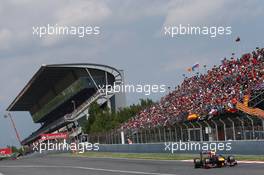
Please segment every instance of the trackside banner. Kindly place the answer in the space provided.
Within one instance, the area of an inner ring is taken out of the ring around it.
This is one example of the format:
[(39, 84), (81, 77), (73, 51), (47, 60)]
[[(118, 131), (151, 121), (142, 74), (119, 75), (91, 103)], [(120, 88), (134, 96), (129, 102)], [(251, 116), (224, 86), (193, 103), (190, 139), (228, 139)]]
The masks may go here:
[(0, 149), (0, 154), (5, 155), (11, 155), (12, 153), (12, 149), (10, 148), (2, 148), (4, 149)]
[(67, 139), (68, 137), (68, 133), (54, 133), (52, 134), (41, 134), (41, 140), (45, 141), (43, 140), (48, 140), (63, 139)]

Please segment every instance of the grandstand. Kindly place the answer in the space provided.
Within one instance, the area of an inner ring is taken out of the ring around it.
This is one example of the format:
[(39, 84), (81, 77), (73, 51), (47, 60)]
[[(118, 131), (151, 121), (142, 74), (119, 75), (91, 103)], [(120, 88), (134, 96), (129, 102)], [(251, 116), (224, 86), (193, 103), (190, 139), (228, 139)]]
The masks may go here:
[(185, 77), (181, 85), (176, 86), (174, 90), (164, 97), (157, 103), (150, 107), (141, 111), (134, 117), (122, 125), (119, 129), (107, 134), (96, 135), (96, 139), (100, 138), (101, 142), (110, 143), (120, 143), (118, 131), (122, 130), (132, 139), (134, 143), (143, 143), (173, 141), (209, 141), (232, 140), (247, 140), (264, 139), (264, 49), (257, 48), (253, 52), (242, 55), (240, 59), (233, 56), (229, 59), (224, 58), (219, 66), (215, 66), (204, 74), (195, 71), (195, 76)]
[[(148, 107), (141, 111), (119, 127), (106, 133), (89, 133), (89, 141), (108, 144), (118, 144), (123, 143), (125, 135), (132, 143), (150, 143), (174, 141), (216, 141), (239, 140), (253, 140), (264, 139), (264, 49), (257, 49), (250, 53), (244, 54), (239, 58), (235, 58), (234, 54), (230, 59), (224, 58), (219, 66), (215, 66), (202, 75), (200, 72), (195, 72), (189, 77), (185, 77), (183, 82), (165, 96), (158, 102)], [(82, 135), (81, 122), (89, 117), (89, 105), (96, 100), (101, 105), (107, 105), (110, 109), (115, 110), (122, 108), (125, 104), (125, 97), (123, 93), (115, 93), (105, 94), (106, 89), (99, 90), (98, 86), (110, 84), (110, 85), (123, 83), (123, 72), (109, 66), (93, 64), (64, 64), (60, 65), (50, 65), (42, 66), (8, 108), (9, 111), (29, 111), (35, 123), (41, 123), (41, 128), (36, 131), (22, 142), (26, 146), (39, 139), (41, 134), (67, 131), (72, 138)]]
[(104, 65), (94, 64), (56, 64), (52, 65), (43, 65), (32, 78), (14, 100), (7, 109), (7, 111), (29, 111), (34, 122), (42, 124), (40, 128), (27, 138), (22, 141), (22, 145), (30, 145), (39, 139), (41, 135), (46, 133), (67, 132), (72, 139), (82, 135), (82, 121), (89, 118), (89, 105), (93, 102), (97, 101), (101, 105), (107, 105), (112, 110), (117, 110), (125, 106), (125, 94), (121, 92), (119, 93), (106, 93), (106, 89), (107, 85), (118, 85), (124, 81), (123, 72), (112, 67)]

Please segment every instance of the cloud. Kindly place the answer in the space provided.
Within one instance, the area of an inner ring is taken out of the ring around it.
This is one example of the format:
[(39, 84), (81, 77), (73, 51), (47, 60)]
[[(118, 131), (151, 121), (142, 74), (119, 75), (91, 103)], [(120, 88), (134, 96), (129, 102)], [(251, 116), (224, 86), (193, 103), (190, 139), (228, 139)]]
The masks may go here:
[(146, 17), (151, 17), (164, 16), (167, 12), (169, 3), (169, 0), (161, 0), (163, 1), (157, 0), (153, 0), (149, 1), (149, 0), (139, 2), (134, 0), (111, 0), (113, 1), (108, 1), (109, 3), (108, 4), (109, 6), (112, 10), (114, 15), (114, 19), (112, 20), (117, 20), (120, 22), (127, 22), (127, 23), (142, 19)]
[(97, 0), (92, 0), (86, 1), (81, 0), (77, 1), (71, 1), (60, 8), (58, 10), (55, 14), (56, 23), (60, 25), (76, 25), (85, 23), (86, 24), (91, 24), (98, 23), (104, 20), (111, 15), (111, 11), (107, 5), (103, 1)]
[[(63, 26), (89, 26), (100, 25), (111, 16), (112, 12), (108, 5), (105, 1), (101, 0), (60, 0), (56, 1), (50, 0), (43, 1), (25, 0), (12, 0), (8, 1), (0, 2), (0, 7), (6, 7), (4, 8), (0, 8), (0, 19), (2, 23), (0, 26), (0, 31), (2, 26), (4, 26), (12, 31), (12, 34), (16, 41), (12, 43), (11, 42), (12, 46), (16, 46), (18, 42), (21, 45), (20, 40), (27, 43), (40, 45), (44, 46), (53, 46), (60, 43), (66, 38), (70, 38), (67, 36), (57, 36), (53, 35), (45, 38), (40, 39), (32, 35), (33, 29), (31, 28), (38, 26), (47, 26), (47, 24), (53, 25), (57, 24)], [(7, 40), (7, 32), (4, 32), (2, 37), (3, 40)], [(1, 45), (1, 48), (8, 48)], [(13, 9), (11, 14), (9, 9)]]
[(165, 25), (182, 24), (198, 24), (203, 22), (209, 18), (213, 18), (214, 16), (213, 15), (222, 8), (226, 1), (224, 0), (213, 0), (215, 1), (207, 0), (202, 0), (204, 1), (196, 0), (181, 0), (177, 1), (171, 1), (169, 5), (169, 9), (164, 23)]
[(0, 50), (4, 50), (9, 49), (12, 36), (12, 33), (7, 29), (1, 29), (0, 32)]
[(240, 19), (251, 19), (257, 16), (264, 14), (264, 7), (259, 5), (263, 1), (257, 0), (246, 0), (242, 3), (238, 0), (231, 0), (233, 1), (225, 0), (202, 0), (204, 1), (198, 0), (181, 0), (175, 1), (171, 0), (169, 4), (168, 11), (166, 17), (164, 21), (164, 26), (167, 25), (189, 24), (194, 25), (203, 25), (211, 23), (212, 24), (217, 24), (219, 25), (233, 22)]

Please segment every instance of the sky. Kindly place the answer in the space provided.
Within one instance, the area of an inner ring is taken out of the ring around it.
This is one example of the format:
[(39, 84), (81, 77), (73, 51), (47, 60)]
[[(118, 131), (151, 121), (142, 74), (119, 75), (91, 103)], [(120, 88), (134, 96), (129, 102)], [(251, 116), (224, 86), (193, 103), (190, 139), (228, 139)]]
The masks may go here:
[[(174, 87), (183, 81), (182, 73), (191, 76), (186, 69), (196, 63), (202, 65), (206, 64), (209, 68), (220, 63), (224, 57), (230, 57), (233, 52), (238, 56), (243, 53), (252, 51), (256, 47), (264, 47), (264, 25), (263, 21), (264, 11), (264, 1), (260, 0), (202, 0), (99, 0), (47, 0), (43, 1), (29, 0), (0, 0), (0, 80), (1, 84), (0, 91), (0, 147), (18, 144), (12, 127), (9, 121), (2, 116), (6, 113), (6, 108), (18, 94), (42, 64), (69, 63), (95, 63), (109, 65), (125, 71), (125, 83), (130, 84), (164, 84), (168, 87)], [(46, 26), (47, 24), (73, 26), (100, 26), (100, 35), (81, 38), (74, 36), (49, 36), (40, 38), (32, 34), (32, 26)], [(214, 38), (207, 36), (189, 35), (179, 36), (172, 38), (164, 35), (164, 26), (178, 26), (179, 24), (195, 26), (232, 26), (232, 35), (221, 35)], [(26, 137), (40, 126), (34, 124), (28, 112), (13, 112), (12, 114), (22, 139)], [(127, 94), (127, 104), (137, 103), (139, 98), (151, 98), (158, 101), (164, 94), (153, 94), (149, 96), (139, 93), (135, 94)], [(238, 44), (234, 41), (238, 36), (242, 39)]]

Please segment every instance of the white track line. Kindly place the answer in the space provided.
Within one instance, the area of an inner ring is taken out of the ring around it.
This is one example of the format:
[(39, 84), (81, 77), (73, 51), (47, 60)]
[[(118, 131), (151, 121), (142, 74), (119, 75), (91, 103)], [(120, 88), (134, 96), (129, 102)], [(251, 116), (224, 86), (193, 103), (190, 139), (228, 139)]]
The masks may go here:
[[(79, 158), (95, 159), (103, 159), (118, 160), (129, 160), (144, 161), (148, 161), (163, 162), (193, 162), (193, 159), (183, 160), (159, 160), (151, 159), (147, 159), (141, 158), (143, 159), (137, 158), (119, 158), (103, 157), (80, 157), (82, 156), (78, 157)], [(238, 163), (251, 164), (264, 164), (264, 161), (238, 161)]]
[(4, 166), (0, 166), (0, 168), (63, 168), (78, 169), (87, 170), (100, 171), (116, 173), (122, 173), (133, 174), (150, 175), (176, 175), (174, 174), (158, 173), (145, 172), (135, 171), (116, 170), (112, 169), (108, 169), (94, 168), (89, 167), (73, 166), (46, 166), (30, 165), (13, 165), (15, 166), (9, 165), (2, 165)]
[(238, 161), (238, 163), (252, 164), (264, 164), (264, 161)]

